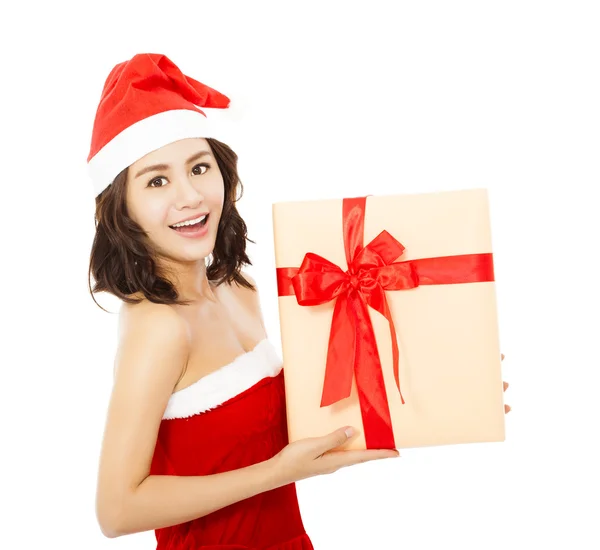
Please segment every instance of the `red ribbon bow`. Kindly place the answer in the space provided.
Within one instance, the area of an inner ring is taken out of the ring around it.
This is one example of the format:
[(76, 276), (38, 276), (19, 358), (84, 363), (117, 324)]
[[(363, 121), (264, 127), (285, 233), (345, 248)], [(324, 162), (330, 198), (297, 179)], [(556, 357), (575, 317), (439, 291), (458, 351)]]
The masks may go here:
[(382, 368), (376, 346), (374, 357), (361, 357), (362, 346), (356, 346), (361, 333), (366, 337), (375, 337), (365, 303), (385, 316), (389, 324), (393, 351), (393, 364), (395, 380), (404, 405), (404, 400), (401, 393), (398, 368), (399, 354), (393, 321), (384, 290), (397, 290), (415, 288), (418, 284), (418, 277), (411, 263), (391, 263), (404, 252), (404, 246), (384, 230), (365, 247), (362, 247), (365, 198), (343, 201), (344, 217), (344, 242), (348, 268), (346, 272), (333, 263), (314, 253), (307, 253), (301, 266), (292, 281), (298, 303), (304, 306), (318, 305), (337, 298), (332, 320), (327, 359), (325, 381), (321, 406), (327, 406), (351, 395), (352, 374), (368, 359), (371, 373)]
[(321, 407), (330, 405), (350, 396), (353, 375), (355, 376), (367, 448), (395, 448), (391, 419), (375, 334), (367, 306), (371, 307), (383, 315), (388, 321), (392, 343), (394, 376), (403, 405), (405, 402), (400, 389), (399, 356), (394, 324), (386, 297), (386, 291), (411, 289), (424, 284), (447, 284), (494, 280), (492, 254), (478, 254), (432, 258), (403, 262), (394, 262), (404, 251), (404, 246), (385, 230), (367, 245), (363, 246), (364, 224), (366, 197), (343, 199), (343, 229), (345, 253), (348, 266), (347, 272), (319, 255), (309, 252), (305, 256), (300, 268), (277, 268), (277, 275), (279, 296), (294, 295), (301, 306), (314, 306), (336, 299), (331, 326)]

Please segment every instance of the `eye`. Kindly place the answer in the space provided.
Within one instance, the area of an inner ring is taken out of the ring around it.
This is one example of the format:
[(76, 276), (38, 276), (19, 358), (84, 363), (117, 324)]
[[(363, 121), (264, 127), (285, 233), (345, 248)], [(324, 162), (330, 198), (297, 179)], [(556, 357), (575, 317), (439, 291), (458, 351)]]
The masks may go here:
[[(200, 175), (204, 174), (210, 167), (210, 165), (206, 163), (200, 163), (202, 164), (198, 164), (193, 167), (192, 172), (196, 175)], [(200, 167), (203, 167), (207, 169), (203, 172), (202, 172), (199, 174), (196, 172), (195, 171), (195, 170)]]
[(161, 180), (165, 180), (167, 179), (163, 176), (161, 176), (151, 180), (148, 184), (148, 187), (161, 187), (164, 185), (152, 185), (156, 182), (160, 182)]

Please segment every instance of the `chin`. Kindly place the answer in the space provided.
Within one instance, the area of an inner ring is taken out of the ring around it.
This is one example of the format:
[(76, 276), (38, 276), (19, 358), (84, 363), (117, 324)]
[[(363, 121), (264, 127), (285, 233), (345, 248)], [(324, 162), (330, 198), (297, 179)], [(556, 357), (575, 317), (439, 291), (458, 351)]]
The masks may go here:
[(207, 258), (211, 255), (214, 250), (214, 243), (209, 244), (207, 243), (198, 244), (196, 247), (188, 247), (184, 250), (180, 250), (178, 254), (175, 254), (184, 261), (199, 261)]
[(162, 244), (159, 248), (164, 256), (170, 259), (171, 261), (184, 263), (195, 262), (208, 258), (212, 253), (215, 246), (215, 241), (210, 242), (196, 242), (184, 243), (184, 245), (174, 246), (172, 242)]
[(196, 251), (189, 250), (185, 251), (177, 250), (170, 250), (170, 256), (173, 260), (185, 263), (194, 262), (200, 261), (209, 257), (212, 252), (212, 248), (200, 248)]

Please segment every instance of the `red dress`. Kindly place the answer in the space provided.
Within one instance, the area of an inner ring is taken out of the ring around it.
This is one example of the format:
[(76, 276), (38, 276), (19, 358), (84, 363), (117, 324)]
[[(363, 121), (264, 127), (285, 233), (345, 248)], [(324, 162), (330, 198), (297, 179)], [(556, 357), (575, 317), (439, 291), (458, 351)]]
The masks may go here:
[[(150, 471), (151, 475), (200, 476), (223, 472), (244, 467), (269, 459), (279, 452), (288, 442), (282, 362), (272, 345), (266, 338), (252, 350), (238, 357), (231, 363), (204, 377), (190, 386), (172, 394), (162, 419)], [(227, 506), (208, 515), (185, 523), (155, 530), (158, 550), (313, 550), (312, 544), (304, 529), (298, 505), (295, 484), (292, 483)]]

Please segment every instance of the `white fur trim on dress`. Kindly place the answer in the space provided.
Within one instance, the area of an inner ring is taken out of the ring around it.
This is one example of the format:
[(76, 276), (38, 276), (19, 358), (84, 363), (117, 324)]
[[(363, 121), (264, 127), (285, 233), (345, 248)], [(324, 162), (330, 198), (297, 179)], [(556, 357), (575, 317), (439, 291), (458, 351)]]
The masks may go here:
[(207, 116), (196, 111), (185, 109), (178, 109), (165, 111), (138, 121), (125, 129), (110, 141), (88, 161), (88, 173), (92, 181), (94, 190), (96, 196), (112, 183), (114, 179), (121, 171), (149, 153), (158, 149), (170, 143), (187, 138), (201, 138), (212, 137), (223, 140), (226, 136), (223, 126), (223, 121), (215, 122), (219, 115), (212, 111), (223, 111), (223, 109), (206, 109)]
[(203, 377), (191, 385), (172, 394), (163, 415), (163, 419), (186, 418), (212, 409), (245, 391), (253, 386), (264, 378), (277, 376), (283, 367), (282, 362), (274, 347), (268, 339), (263, 339), (254, 349), (239, 356), (230, 363)]

